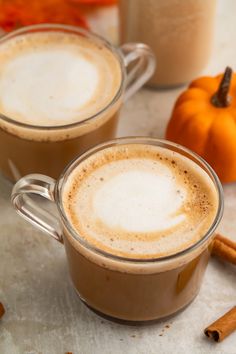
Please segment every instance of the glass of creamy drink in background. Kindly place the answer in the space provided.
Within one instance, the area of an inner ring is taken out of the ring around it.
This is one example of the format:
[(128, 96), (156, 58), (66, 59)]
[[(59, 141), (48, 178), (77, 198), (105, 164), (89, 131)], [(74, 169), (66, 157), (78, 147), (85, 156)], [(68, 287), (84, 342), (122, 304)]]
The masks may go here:
[(80, 28), (61, 25), (50, 25), (46, 24), (26, 27), (0, 38), (0, 130), (0, 171), (11, 180), (16, 180), (21, 176), (33, 172), (44, 173), (57, 178), (68, 163), (75, 157), (89, 148), (114, 137), (117, 125), (119, 112), (122, 103), (140, 88), (153, 74), (155, 67), (155, 59), (149, 47), (140, 43), (126, 44), (119, 48), (115, 48), (102, 38)]
[[(12, 202), (18, 213), (30, 222), (65, 245), (70, 274), (77, 293), (82, 301), (95, 311), (114, 319), (137, 322), (155, 320), (172, 314), (186, 307), (197, 296), (209, 258), (214, 232), (222, 216), (223, 206), (222, 187), (216, 175), (209, 165), (196, 155), (185, 148), (163, 140), (133, 137), (119, 139), (104, 143), (90, 150), (71, 163), (57, 181), (41, 174), (31, 174), (20, 179), (13, 188)], [(29, 196), (35, 194), (39, 195), (55, 203), (58, 211), (58, 218), (49, 214), (35, 202), (29, 202)]]
[(209, 59), (213, 41), (214, 21), (215, 16), (216, 0), (120, 0), (119, 4), (120, 22), (120, 39), (121, 43), (128, 41), (141, 41), (149, 45), (154, 52), (158, 63), (156, 71), (149, 82), (149, 86), (164, 88), (175, 86), (186, 83), (195, 78), (206, 65)]

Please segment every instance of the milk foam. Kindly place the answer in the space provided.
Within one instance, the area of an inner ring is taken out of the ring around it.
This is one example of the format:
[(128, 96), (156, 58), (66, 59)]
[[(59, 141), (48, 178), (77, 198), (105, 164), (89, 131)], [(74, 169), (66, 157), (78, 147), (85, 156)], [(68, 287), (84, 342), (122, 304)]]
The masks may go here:
[(65, 34), (57, 32), (43, 33), (25, 34), (0, 44), (0, 112), (17, 121), (38, 126), (59, 126), (81, 121), (97, 113), (107, 106), (118, 91), (121, 80), (120, 66), (115, 56), (107, 49), (98, 45), (83, 37), (72, 34)]
[[(181, 187), (181, 193), (176, 193), (176, 186), (172, 178), (171, 170), (159, 163), (156, 171), (152, 171), (152, 162), (140, 159), (132, 162), (136, 165), (142, 164), (148, 171), (136, 170), (129, 171), (130, 161), (122, 161), (116, 162), (116, 170), (119, 164), (123, 168), (127, 167), (128, 171), (119, 173), (104, 183), (94, 192), (93, 201), (93, 208), (94, 215), (105, 225), (110, 228), (123, 230), (125, 232), (154, 232), (158, 230), (162, 231), (179, 224), (185, 219), (185, 214), (176, 215), (182, 204), (182, 198), (185, 199), (186, 191)], [(104, 168), (102, 168), (101, 173), (105, 174)], [(112, 168), (112, 163), (109, 167)]]
[(119, 146), (103, 150), (90, 157), (78, 166), (69, 178), (63, 193), (63, 204), (69, 220), (79, 235), (92, 245), (111, 254), (131, 258), (145, 259), (164, 256), (175, 253), (188, 247), (202, 237), (209, 228), (212, 223), (216, 213), (217, 203), (216, 191), (212, 181), (204, 171), (193, 162), (177, 153), (158, 147), (134, 144), (127, 146)]

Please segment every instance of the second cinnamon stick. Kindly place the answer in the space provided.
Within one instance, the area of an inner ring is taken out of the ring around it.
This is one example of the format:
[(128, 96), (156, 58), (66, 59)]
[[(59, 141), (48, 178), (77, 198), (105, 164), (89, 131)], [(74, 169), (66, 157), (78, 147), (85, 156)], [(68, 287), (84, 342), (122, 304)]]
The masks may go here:
[(236, 306), (233, 308), (220, 318), (205, 329), (204, 332), (207, 337), (211, 338), (217, 342), (220, 342), (235, 330), (236, 330)]
[(229, 262), (235, 265), (236, 265), (236, 242), (233, 241), (221, 235), (217, 234), (214, 240), (213, 245), (212, 254)]

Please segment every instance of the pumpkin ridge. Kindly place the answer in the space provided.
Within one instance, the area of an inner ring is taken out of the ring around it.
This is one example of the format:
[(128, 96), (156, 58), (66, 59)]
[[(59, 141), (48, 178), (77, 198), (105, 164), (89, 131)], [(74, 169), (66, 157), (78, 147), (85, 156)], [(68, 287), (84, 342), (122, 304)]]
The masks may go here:
[[(171, 140), (177, 143), (182, 143), (181, 139), (179, 139), (182, 135), (182, 131), (184, 131), (185, 124), (187, 124), (187, 122), (194, 118), (195, 114), (194, 114), (187, 116), (184, 122), (182, 121), (180, 122), (178, 118), (178, 115), (172, 117), (171, 121), (168, 122), (166, 133), (166, 138), (169, 140)], [(174, 126), (174, 135), (172, 131), (172, 130), (172, 126)]]
[[(195, 135), (191, 134), (191, 139), (192, 143), (194, 146), (191, 145), (191, 149), (193, 150), (200, 155), (201, 155), (204, 153), (206, 144), (207, 144), (209, 131), (211, 130), (211, 127), (214, 121), (214, 119), (213, 115), (209, 115), (208, 113), (208, 120), (205, 120), (205, 124), (207, 121), (207, 125), (206, 123), (205, 126), (204, 132), (202, 129), (201, 136), (202, 137), (198, 137), (195, 139), (199, 139), (201, 143), (201, 145), (200, 145), (198, 141), (194, 141), (194, 136)], [(198, 125), (201, 123), (200, 122), (196, 120), (201, 120), (202, 115), (201, 113), (194, 116), (194, 122), (189, 121), (185, 122), (189, 124), (187, 125)], [(196, 144), (199, 144), (197, 147)], [(186, 142), (186, 138), (185, 136), (185, 140)], [(187, 128), (186, 125), (185, 128)]]
[(193, 104), (192, 102), (194, 102), (194, 106), (195, 106), (195, 102), (191, 100), (188, 100), (190, 101), (180, 103), (180, 104), (175, 107), (172, 113), (171, 119), (169, 121), (168, 126), (167, 124), (166, 135), (167, 139), (172, 140), (178, 143), (182, 143), (182, 139), (178, 139), (182, 134), (183, 127), (185, 126), (186, 122), (192, 120), (196, 114), (204, 114), (205, 110), (206, 112), (208, 107), (208, 102), (203, 102), (204, 107), (203, 108), (202, 106), (200, 110), (199, 104), (198, 107), (199, 111), (197, 113), (196, 111), (188, 112), (188, 114), (183, 114), (190, 105), (191, 109)]
[(205, 91), (199, 88), (195, 88), (195, 87), (184, 91), (179, 97), (176, 102), (175, 104), (175, 108), (176, 107), (181, 104), (185, 101), (190, 101), (190, 100), (194, 101), (203, 100), (209, 100), (209, 94)]
[[(228, 113), (223, 112), (216, 117), (213, 123), (209, 132), (206, 146), (204, 152), (202, 156), (213, 168), (223, 183), (224, 182), (230, 182), (235, 179), (236, 171), (236, 162), (235, 155), (231, 153), (236, 150), (236, 123), (232, 116)], [(221, 122), (224, 118), (224, 123)]]
[[(191, 99), (190, 99), (183, 102), (181, 102), (176, 106), (175, 111), (180, 111), (181, 110), (187, 111), (196, 110), (192, 112), (195, 113), (193, 114), (199, 113), (203, 111), (207, 108), (208, 110), (209, 102), (208, 100), (205, 101), (201, 100), (196, 106), (196, 104), (195, 100)], [(176, 112), (178, 113), (180, 112)]]
[(211, 95), (213, 95), (217, 90), (219, 83), (219, 82), (216, 77), (204, 76), (194, 80), (189, 86), (190, 90), (192, 88), (199, 88)]
[[(197, 154), (202, 155), (204, 151), (207, 141), (208, 133), (211, 127), (213, 120), (213, 116), (212, 114), (211, 120), (207, 125), (207, 129), (205, 129), (204, 134), (205, 134), (205, 138), (204, 139), (204, 135), (196, 138), (194, 133), (189, 134), (189, 130), (191, 130), (191, 126), (194, 126), (197, 119), (203, 115), (201, 111), (198, 113), (193, 115), (187, 120), (183, 123), (181, 124), (181, 128), (179, 132), (180, 139), (178, 139), (178, 143), (182, 144), (190, 149), (195, 151)], [(196, 146), (196, 140), (199, 139), (202, 141), (202, 147)], [(190, 135), (191, 139), (187, 139)], [(177, 142), (177, 139), (174, 140)]]
[(210, 123), (206, 132), (206, 136), (203, 146), (201, 156), (204, 156), (206, 149), (207, 144), (209, 139), (209, 137), (212, 127), (214, 123), (214, 118), (212, 113), (212, 117), (211, 124)]

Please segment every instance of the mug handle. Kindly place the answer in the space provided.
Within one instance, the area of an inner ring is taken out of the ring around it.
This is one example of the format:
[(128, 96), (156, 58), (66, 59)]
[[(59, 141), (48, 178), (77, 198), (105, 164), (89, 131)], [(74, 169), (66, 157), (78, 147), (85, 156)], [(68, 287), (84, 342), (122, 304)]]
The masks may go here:
[(44, 175), (38, 174), (31, 174), (22, 178), (17, 182), (13, 188), (11, 198), (12, 203), (18, 214), (19, 214), (30, 223), (37, 227), (51, 236), (59, 242), (63, 243), (62, 228), (59, 220), (50, 212), (39, 206), (30, 196), (34, 195), (38, 195), (50, 201), (51, 202), (55, 202), (54, 194), (56, 182), (53, 178)]
[[(150, 48), (150, 47), (142, 43), (126, 43), (121, 46), (120, 50), (124, 60), (124, 64), (126, 69), (127, 74), (126, 81), (125, 86), (126, 84), (126, 91), (124, 97), (124, 102), (128, 99), (136, 92), (150, 79), (154, 72), (156, 67), (156, 60), (154, 54)], [(131, 68), (129, 72), (127, 70), (131, 64)]]

